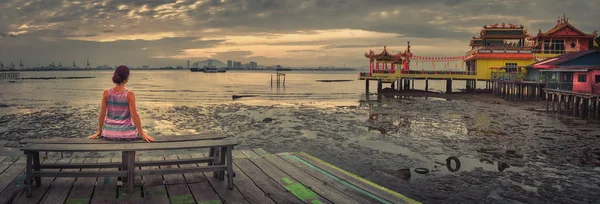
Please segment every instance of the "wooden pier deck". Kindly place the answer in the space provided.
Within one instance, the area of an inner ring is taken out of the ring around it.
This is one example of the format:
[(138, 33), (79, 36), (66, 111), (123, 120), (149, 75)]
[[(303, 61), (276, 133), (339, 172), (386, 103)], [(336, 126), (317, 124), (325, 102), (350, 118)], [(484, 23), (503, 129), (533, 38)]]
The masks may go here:
[[(233, 151), (235, 177), (233, 190), (228, 190), (226, 181), (221, 181), (212, 177), (212, 173), (198, 173), (140, 176), (136, 177), (136, 193), (127, 195), (125, 189), (117, 185), (117, 177), (91, 178), (56, 178), (46, 177), (42, 178), (42, 185), (33, 187), (33, 197), (26, 197), (23, 186), (25, 163), (25, 157), (14, 157), (0, 156), (0, 203), (125, 203), (171, 203), (175, 204), (186, 203), (214, 204), (219, 203), (258, 203), (262, 204), (273, 203), (341, 203), (345, 204), (356, 203), (418, 203), (418, 202), (352, 174), (305, 153), (288, 153), (270, 154), (261, 149), (237, 150)], [(52, 156), (41, 161), (45, 163), (114, 162), (122, 158), (115, 158), (61, 158)], [(139, 156), (138, 160), (159, 160), (177, 158), (203, 157), (208, 154), (195, 153), (150, 157)], [(188, 165), (206, 165), (204, 164), (188, 164), (167, 166), (145, 167), (140, 168), (184, 168)], [(89, 169), (89, 171), (109, 171), (113, 169)], [(61, 171), (81, 171), (78, 169), (64, 169)]]

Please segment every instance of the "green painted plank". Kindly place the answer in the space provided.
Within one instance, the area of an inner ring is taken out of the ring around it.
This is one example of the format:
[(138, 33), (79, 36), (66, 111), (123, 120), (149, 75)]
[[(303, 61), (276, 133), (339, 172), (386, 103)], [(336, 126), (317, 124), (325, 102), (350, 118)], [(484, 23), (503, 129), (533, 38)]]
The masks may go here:
[(393, 191), (360, 177), (344, 170), (340, 168), (326, 162), (306, 153), (302, 152), (303, 153), (294, 153), (294, 155), (303, 160), (343, 180), (369, 192), (394, 203), (421, 203), (398, 193)]
[(338, 190), (348, 196), (362, 203), (382, 203), (390, 204), (392, 203), (377, 196), (371, 194), (355, 186), (341, 180), (336, 177), (331, 177), (325, 172), (315, 167), (311, 167), (312, 165), (303, 162), (297, 159), (291, 155), (283, 153), (285, 154), (278, 154), (279, 157), (295, 167), (301, 170), (314, 177), (328, 186), (332, 187)]
[[(343, 203), (348, 204), (352, 203), (356, 204), (360, 204), (361, 202), (351, 198), (329, 185), (328, 185), (299, 169), (275, 155), (264, 155), (263, 158), (289, 175), (302, 184), (307, 186), (318, 194), (334, 203)], [(299, 184), (295, 184), (296, 186)]]
[[(302, 184), (263, 158), (259, 157), (257, 154), (250, 150), (241, 150), (249, 159), (247, 159), (273, 180), (286, 189), (289, 190), (290, 186), (288, 186), (297, 183)], [(294, 188), (297, 192), (290, 192), (293, 194), (299, 199), (305, 202), (311, 202), (315, 200), (325, 203), (333, 203), (320, 195), (318, 195), (315, 197), (298, 197), (298, 195), (306, 195), (305, 191), (313, 191), (304, 185), (301, 189), (297, 184), (290, 187)]]

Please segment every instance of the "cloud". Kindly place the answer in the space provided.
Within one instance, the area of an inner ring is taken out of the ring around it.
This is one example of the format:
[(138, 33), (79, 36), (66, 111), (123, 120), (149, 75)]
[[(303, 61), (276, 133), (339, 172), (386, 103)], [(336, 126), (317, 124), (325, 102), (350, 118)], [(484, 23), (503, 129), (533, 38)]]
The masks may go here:
[[(278, 60), (288, 63), (322, 63), (339, 64), (353, 61), (366, 63), (360, 56), (369, 49), (379, 49), (386, 44), (390, 49), (405, 50), (406, 41), (411, 41), (413, 52), (423, 55), (453, 55), (466, 52), (471, 36), (477, 35), (483, 25), (494, 23), (508, 23), (521, 24), (533, 34), (539, 29), (545, 31), (555, 26), (557, 15), (565, 12), (575, 26), (588, 33), (600, 29), (597, 23), (591, 19), (599, 19), (600, 2), (594, 1), (524, 0), (369, 0), (199, 0), (141, 0), (41, 1), (19, 0), (3, 0), (0, 6), (0, 40), (0, 60), (7, 61), (25, 57), (46, 63), (50, 60), (48, 56), (65, 59), (82, 53), (75, 53), (70, 50), (84, 50), (89, 53), (104, 55), (104, 51), (123, 49), (129, 51), (113, 57), (97, 57), (111, 64), (124, 58), (140, 63), (155, 62), (161, 64), (180, 61), (187, 58), (196, 59), (215, 57), (222, 61), (232, 58), (260, 60), (271, 63)], [(50, 52), (30, 52), (30, 47)], [(57, 53), (55, 47), (62, 47)], [(326, 52), (334, 48), (336, 52)], [(70, 46), (88, 46), (82, 48)]]

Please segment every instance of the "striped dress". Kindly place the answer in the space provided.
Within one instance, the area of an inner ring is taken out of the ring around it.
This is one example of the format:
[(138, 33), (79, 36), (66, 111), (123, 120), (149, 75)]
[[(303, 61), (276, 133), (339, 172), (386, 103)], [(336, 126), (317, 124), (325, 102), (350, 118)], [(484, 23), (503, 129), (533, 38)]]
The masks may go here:
[(107, 114), (104, 121), (102, 135), (102, 139), (113, 140), (131, 140), (140, 139), (139, 134), (133, 122), (129, 109), (129, 105), (127, 99), (128, 94), (127, 90), (122, 91), (118, 92), (109, 89), (107, 104)]

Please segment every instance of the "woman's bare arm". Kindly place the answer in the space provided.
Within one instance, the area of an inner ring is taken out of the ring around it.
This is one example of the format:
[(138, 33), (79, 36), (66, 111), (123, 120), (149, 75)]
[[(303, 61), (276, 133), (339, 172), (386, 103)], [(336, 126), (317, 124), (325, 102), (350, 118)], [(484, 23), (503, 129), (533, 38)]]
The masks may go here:
[(96, 133), (88, 138), (93, 139), (94, 139), (101, 135), (102, 133), (102, 129), (103, 125), (106, 115), (107, 109), (108, 91), (109, 90), (105, 90), (102, 97), (101, 107), (98, 119), (98, 129)]
[(139, 133), (142, 138), (149, 142), (152, 141), (154, 141), (154, 139), (143, 132), (142, 123), (141, 125), (141, 120), (137, 111), (137, 109), (135, 101), (135, 96), (133, 92), (129, 90), (128, 95), (128, 101), (130, 113), (133, 120), (135, 126)]

